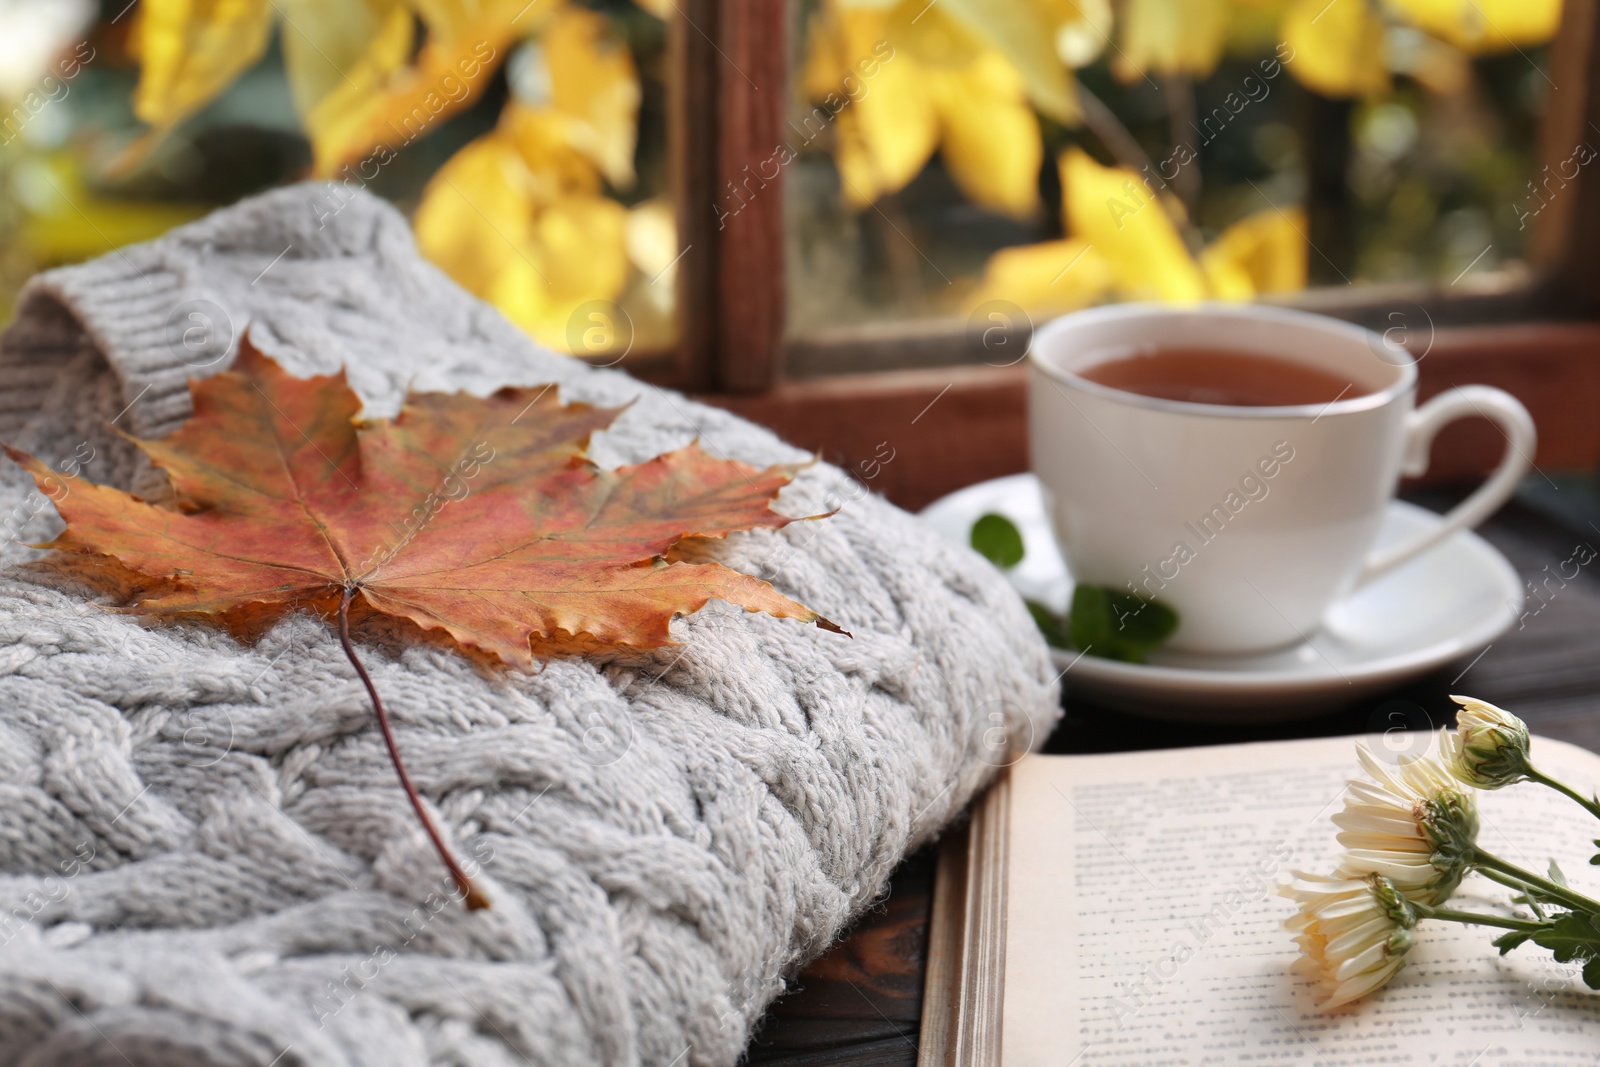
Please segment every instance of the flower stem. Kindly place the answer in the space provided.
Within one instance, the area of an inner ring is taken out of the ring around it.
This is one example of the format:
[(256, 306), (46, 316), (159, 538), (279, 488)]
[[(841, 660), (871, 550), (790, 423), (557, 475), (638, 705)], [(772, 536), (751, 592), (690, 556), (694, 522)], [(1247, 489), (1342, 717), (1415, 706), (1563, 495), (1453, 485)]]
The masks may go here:
[[(1471, 864), (1493, 880), (1526, 890), (1537, 890), (1540, 895), (1571, 909), (1592, 914), (1600, 914), (1600, 903), (1559, 884), (1529, 872), (1475, 847)], [(1514, 879), (1516, 884), (1507, 882), (1507, 878)], [(1495, 877), (1496, 873), (1507, 877)]]
[(1544, 785), (1561, 793), (1576, 802), (1597, 818), (1600, 818), (1600, 804), (1593, 799), (1588, 799), (1564, 784), (1543, 774), (1529, 765), (1524, 772), (1528, 780)]
[(1481, 867), (1478, 873), (1497, 883), (1520, 891), (1528, 898), (1528, 902), (1535, 912), (1542, 919), (1544, 915), (1530, 885), (1518, 878)]
[(386, 709), (369, 674), (357, 656), (350, 638), (348, 616), (354, 588), (348, 585), (343, 589), (338, 612), (338, 630), (343, 649), (367, 690), (398, 778), (418, 818), (455, 883), (462, 893), (469, 911), (490, 908), (489, 899), (479, 890), (454, 857), (426, 810), (402, 760)]
[(1431, 907), (1413, 902), (1412, 907), (1419, 917), (1494, 927), (1505, 929), (1531, 932), (1541, 930), (1546, 924), (1541, 922), (1462, 911), (1439, 907)]

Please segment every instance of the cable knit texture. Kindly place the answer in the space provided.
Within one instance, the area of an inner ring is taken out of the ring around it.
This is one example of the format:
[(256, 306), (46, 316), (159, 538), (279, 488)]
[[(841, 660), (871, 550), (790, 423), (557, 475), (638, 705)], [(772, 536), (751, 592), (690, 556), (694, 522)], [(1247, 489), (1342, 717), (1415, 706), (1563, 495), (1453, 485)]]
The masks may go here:
[[(396, 720), (401, 749), (445, 833), (495, 902), (487, 913), (462, 909), (397, 785), (365, 696), (325, 619), (292, 615), (252, 645), (200, 625), (151, 625), (103, 611), (82, 571), (17, 544), (53, 537), (59, 517), (9, 462), (0, 476), (6, 567), (0, 574), (0, 1067), (119, 1067), (734, 1064), (767, 1003), (881, 891), (896, 862), (954, 818), (998, 767), (1051, 728), (1058, 702), (1048, 655), (1021, 603), (995, 570), (825, 464), (809, 466), (779, 498), (780, 511), (833, 517), (728, 538), (718, 557), (840, 622), (855, 639), (714, 603), (672, 625), (678, 645), (651, 653), (553, 661), (532, 673), (480, 669), (450, 650), (368, 629), (360, 648)], [(103, 483), (159, 494), (162, 482), (116, 429), (156, 437), (188, 416), (187, 379), (227, 365), (230, 340), (248, 324), (259, 347), (301, 376), (344, 367), (372, 414), (392, 414), (406, 389), (488, 392), (501, 385), (558, 382), (566, 399), (632, 405), (591, 451), (602, 466), (642, 461), (699, 437), (709, 450), (754, 464), (797, 461), (805, 454), (726, 412), (541, 349), (418, 257), (404, 221), (381, 201), (306, 184), (257, 197), (156, 241), (34, 279), (0, 345), (0, 438)]]

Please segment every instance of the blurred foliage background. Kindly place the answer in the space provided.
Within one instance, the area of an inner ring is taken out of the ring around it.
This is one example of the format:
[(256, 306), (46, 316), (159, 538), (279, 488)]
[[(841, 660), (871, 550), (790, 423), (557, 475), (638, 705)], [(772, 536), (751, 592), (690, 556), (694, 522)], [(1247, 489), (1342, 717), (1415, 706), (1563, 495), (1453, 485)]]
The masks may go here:
[[(632, 321), (637, 344), (668, 344), (673, 334), (671, 264), (678, 252), (667, 184), (663, 76), (666, 1), (583, 6), (558, 0), (17, 0), (0, 0), (0, 178), (8, 189), (0, 225), (0, 299), (8, 300), (31, 272), (145, 238), (255, 191), (308, 177), (326, 178), (387, 197), (411, 215), (421, 249), (468, 289), (493, 302), (535, 338), (567, 350), (574, 311), (591, 301), (619, 302)], [(336, 213), (344, 194), (336, 189), (319, 210)]]
[[(790, 328), (957, 315), (1001, 299), (1042, 315), (1112, 299), (1246, 299), (1322, 282), (1451, 281), (1465, 271), (1516, 270), (1531, 221), (1552, 187), (1533, 184), (1537, 120), (1550, 89), (1544, 46), (1559, 25), (1560, 0), (792, 0), (791, 136), (705, 208), (721, 218), (736, 212), (784, 169)], [(681, 16), (665, 0), (0, 0), (0, 322), (29, 274), (138, 241), (260, 189), (317, 175), (374, 191), (409, 213), (425, 254), (540, 340), (560, 349), (593, 348), (581, 311), (595, 301), (616, 302), (633, 322), (634, 345), (663, 346), (674, 338), (673, 269), (679, 250), (667, 172), (665, 19)]]
[(1533, 185), (1538, 119), (1550, 90), (1545, 47), (1560, 23), (1558, 0), (851, 0), (806, 0), (795, 33), (801, 90), (790, 113), (797, 149), (786, 184), (791, 332), (815, 322), (848, 323), (969, 313), (991, 301), (1015, 301), (1036, 318), (1111, 299), (1242, 299), (1320, 284), (1405, 281), (1450, 284), (1464, 272), (1519, 271), (1532, 217), (1561, 182)]

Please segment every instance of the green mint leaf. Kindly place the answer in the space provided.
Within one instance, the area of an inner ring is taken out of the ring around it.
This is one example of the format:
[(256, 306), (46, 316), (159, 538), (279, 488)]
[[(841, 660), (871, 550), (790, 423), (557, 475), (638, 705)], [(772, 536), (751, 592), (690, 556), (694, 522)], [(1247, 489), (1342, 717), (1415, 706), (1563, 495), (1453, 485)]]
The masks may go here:
[(1568, 887), (1568, 883), (1566, 878), (1556, 862), (1553, 858), (1549, 861), (1548, 876), (1550, 880), (1563, 887)]
[(1582, 974), (1584, 981), (1589, 988), (1600, 991), (1600, 956), (1590, 957), (1585, 965)]
[(1008, 569), (1017, 565), (1024, 557), (1024, 545), (1020, 532), (1012, 521), (999, 514), (989, 513), (980, 517), (973, 526), (969, 536), (971, 547), (1001, 569)]
[(1072, 643), (1079, 649), (1107, 648), (1111, 643), (1115, 627), (1110, 615), (1109, 592), (1106, 588), (1079, 583), (1074, 589), (1072, 601), (1069, 610), (1069, 632)]
[(1175, 610), (1163, 602), (1126, 593), (1111, 593), (1110, 600), (1112, 610), (1118, 621), (1123, 638), (1153, 648), (1166, 640), (1177, 629), (1179, 619)]
[(1026, 605), (1036, 625), (1049, 645), (1066, 650), (1070, 644), (1063, 620), (1037, 601), (1025, 600)]
[(1171, 607), (1159, 601), (1105, 587), (1080, 583), (1075, 587), (1070, 612), (1069, 632), (1073, 646), (1089, 654), (1126, 662), (1144, 663), (1149, 652), (1171, 636), (1178, 624), (1178, 615)]

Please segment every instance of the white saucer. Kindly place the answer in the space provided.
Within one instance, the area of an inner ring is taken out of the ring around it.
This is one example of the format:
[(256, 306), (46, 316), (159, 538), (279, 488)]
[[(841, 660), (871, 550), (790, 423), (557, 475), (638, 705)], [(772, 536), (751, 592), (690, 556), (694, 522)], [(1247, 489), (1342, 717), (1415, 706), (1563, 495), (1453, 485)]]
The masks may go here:
[[(1215, 722), (1269, 722), (1299, 718), (1362, 698), (1483, 650), (1517, 621), (1525, 601), (1521, 577), (1497, 550), (1472, 532), (1463, 531), (1330, 608), (1321, 627), (1306, 643), (1257, 654), (1219, 657), (1156, 649), (1148, 664), (1135, 665), (1052, 648), (1066, 685), (1102, 704), (1173, 720)], [(965, 545), (975, 519), (988, 512), (1003, 514), (1018, 526), (1025, 544), (1025, 557), (1008, 575), (1022, 594), (1061, 613), (1068, 604), (1073, 583), (1057, 548), (1034, 475), (1020, 474), (969, 486), (927, 506), (921, 517), (943, 535)], [(1396, 500), (1386, 512), (1378, 543), (1395, 542), (1441, 522), (1436, 513)]]

